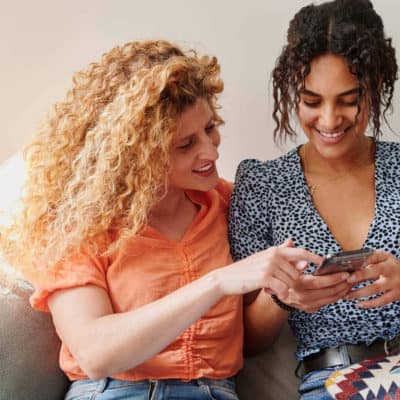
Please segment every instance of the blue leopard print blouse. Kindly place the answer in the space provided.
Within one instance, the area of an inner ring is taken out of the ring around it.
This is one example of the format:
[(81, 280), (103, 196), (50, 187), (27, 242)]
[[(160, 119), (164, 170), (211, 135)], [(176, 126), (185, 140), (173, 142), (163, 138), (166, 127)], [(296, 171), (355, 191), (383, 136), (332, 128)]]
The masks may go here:
[[(237, 171), (234, 190), (231, 201), (229, 217), (229, 234), (232, 256), (236, 261), (253, 253), (281, 243), (287, 238), (292, 238), (296, 245), (321, 255), (341, 251), (340, 247), (314, 206), (306, 183), (299, 156), (299, 146), (280, 158), (270, 161), (246, 160), (241, 162)], [(328, 347), (335, 347), (344, 343), (370, 343), (379, 338), (389, 340), (400, 333), (400, 302), (395, 302), (382, 307), (365, 310), (356, 308), (354, 300), (339, 300), (338, 302), (322, 307), (318, 312), (308, 313), (298, 310), (291, 312), (289, 322), (298, 343), (296, 354), (298, 360)], [(363, 247), (385, 250), (400, 259), (400, 143), (390, 142), (377, 142), (375, 157), (375, 184), (376, 192), (375, 215)], [(310, 274), (316, 267), (311, 265), (305, 272)], [(357, 286), (367, 285), (363, 283)]]

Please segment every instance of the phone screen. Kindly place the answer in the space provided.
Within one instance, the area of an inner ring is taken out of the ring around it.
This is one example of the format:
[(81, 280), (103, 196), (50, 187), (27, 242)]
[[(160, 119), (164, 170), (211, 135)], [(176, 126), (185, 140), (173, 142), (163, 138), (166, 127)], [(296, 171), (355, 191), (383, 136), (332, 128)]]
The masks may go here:
[(368, 249), (355, 250), (353, 251), (348, 251), (331, 254), (325, 257), (323, 263), (314, 271), (313, 275), (322, 275), (345, 271), (352, 272), (361, 268), (367, 265), (367, 259), (373, 254), (374, 250), (366, 248)]

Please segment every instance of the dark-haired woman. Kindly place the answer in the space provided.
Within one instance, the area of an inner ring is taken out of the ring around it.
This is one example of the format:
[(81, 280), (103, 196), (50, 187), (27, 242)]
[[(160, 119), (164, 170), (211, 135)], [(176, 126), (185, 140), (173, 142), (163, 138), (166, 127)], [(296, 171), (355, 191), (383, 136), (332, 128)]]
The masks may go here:
[[(296, 117), (309, 141), (274, 161), (245, 160), (239, 166), (230, 211), (230, 239), (233, 256), (237, 260), (257, 251), (273, 246), (291, 236), (294, 244), (321, 255), (346, 250), (365, 248), (376, 249), (366, 268), (352, 274), (338, 273), (319, 277), (311, 275), (316, 266), (311, 265), (285, 296), (271, 297), (264, 290), (247, 297), (248, 312), (245, 319), (247, 348), (255, 351), (268, 345), (287, 318), (298, 343), (296, 355), (304, 372), (300, 389), (301, 399), (329, 399), (323, 383), (332, 371), (355, 362), (385, 354), (385, 350), (398, 351), (395, 340), (400, 334), (400, 170), (400, 144), (379, 141), (386, 112), (391, 108), (395, 81), (397, 77), (397, 65), (391, 40), (385, 36), (382, 20), (368, 0), (337, 0), (303, 7), (290, 22), (287, 40), (273, 72), (274, 118), (276, 122), (275, 141), (296, 137), (292, 116)], [(367, 136), (368, 123), (373, 135)]]

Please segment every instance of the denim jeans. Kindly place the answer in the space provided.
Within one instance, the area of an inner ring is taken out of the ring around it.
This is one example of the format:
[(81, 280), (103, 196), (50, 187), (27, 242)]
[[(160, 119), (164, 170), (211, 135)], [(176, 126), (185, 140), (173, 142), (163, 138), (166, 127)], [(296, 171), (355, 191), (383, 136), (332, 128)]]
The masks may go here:
[(86, 379), (73, 382), (64, 400), (153, 400), (181, 400), (185, 399), (190, 400), (238, 400), (235, 388), (235, 384), (233, 378), (223, 379), (219, 380), (213, 379), (202, 378), (186, 382), (177, 379), (155, 380), (148, 380), (135, 382), (119, 380), (111, 378), (107, 378), (97, 381)]
[(299, 400), (332, 400), (332, 396), (328, 393), (325, 387), (325, 381), (329, 376), (336, 368), (327, 368), (325, 369), (312, 371), (302, 376), (300, 385), (299, 390), (300, 396)]

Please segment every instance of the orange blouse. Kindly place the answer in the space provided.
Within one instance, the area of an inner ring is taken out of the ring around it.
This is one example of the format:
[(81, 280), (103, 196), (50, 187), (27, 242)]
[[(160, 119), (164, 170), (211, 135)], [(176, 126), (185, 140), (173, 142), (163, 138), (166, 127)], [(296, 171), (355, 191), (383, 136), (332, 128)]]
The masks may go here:
[[(47, 298), (57, 290), (76, 287), (90, 284), (99, 286), (107, 291), (115, 313), (127, 312), (154, 301), (195, 280), (212, 270), (231, 263), (227, 233), (227, 211), (232, 185), (221, 179), (216, 188), (208, 192), (188, 191), (188, 195), (194, 203), (201, 207), (192, 224), (181, 240), (177, 241), (169, 239), (150, 226), (146, 226), (138, 235), (125, 239), (119, 248), (107, 257), (102, 257), (84, 254), (72, 258), (45, 274), (35, 273), (31, 278), (35, 286), (35, 291), (31, 297), (31, 303), (34, 308), (48, 312)], [(134, 381), (148, 379), (159, 379), (176, 378), (188, 380), (204, 377), (219, 379), (234, 376), (242, 366), (242, 345), (243, 337), (242, 314), (242, 296), (225, 296), (160, 353), (136, 367), (114, 376), (114, 378)], [(60, 366), (71, 380), (87, 379), (87, 377), (63, 342), (60, 357)]]

